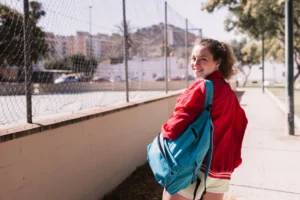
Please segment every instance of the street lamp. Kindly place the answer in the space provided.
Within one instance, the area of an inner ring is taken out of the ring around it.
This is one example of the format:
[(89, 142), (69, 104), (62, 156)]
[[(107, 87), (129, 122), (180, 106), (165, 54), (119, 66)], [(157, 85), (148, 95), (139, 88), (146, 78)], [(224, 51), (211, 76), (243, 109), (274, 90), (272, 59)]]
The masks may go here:
[(287, 112), (288, 124), (288, 131), (290, 135), (295, 135), (294, 130), (294, 84), (293, 80), (294, 76), (293, 57), (293, 0), (285, 0), (285, 45), (286, 49), (285, 58), (285, 64), (287, 67), (287, 102), (288, 108)]

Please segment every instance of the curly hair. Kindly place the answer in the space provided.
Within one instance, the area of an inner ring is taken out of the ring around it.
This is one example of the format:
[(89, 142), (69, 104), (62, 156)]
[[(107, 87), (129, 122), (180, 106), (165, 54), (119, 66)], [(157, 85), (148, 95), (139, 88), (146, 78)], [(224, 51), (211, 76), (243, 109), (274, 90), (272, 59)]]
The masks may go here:
[(220, 42), (217, 40), (206, 38), (202, 39), (197, 39), (194, 44), (194, 48), (197, 46), (201, 45), (207, 47), (209, 51), (212, 55), (215, 61), (220, 59), (221, 61), (219, 68), (219, 70), (222, 74), (224, 78), (228, 80), (229, 79), (236, 73), (234, 69), (234, 65), (236, 61), (236, 59), (232, 50), (230, 46), (223, 42)]

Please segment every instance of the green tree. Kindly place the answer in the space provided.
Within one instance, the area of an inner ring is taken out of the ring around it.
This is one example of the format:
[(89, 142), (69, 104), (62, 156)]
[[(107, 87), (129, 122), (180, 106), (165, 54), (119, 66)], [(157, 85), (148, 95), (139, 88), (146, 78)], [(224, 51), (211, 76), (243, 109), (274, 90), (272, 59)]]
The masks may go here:
[(66, 58), (65, 59), (65, 60), (68, 64), (68, 68), (70, 68), (73, 72), (78, 73), (83, 73), (86, 75), (91, 76), (94, 74), (95, 70), (97, 67), (98, 63), (96, 59), (91, 57), (87, 57), (81, 54), (76, 54), (78, 55), (73, 55)]
[(47, 14), (46, 13), (45, 11), (44, 11), (41, 3), (34, 1), (32, 1), (29, 3), (30, 7), (29, 15), (32, 21), (36, 24), (37, 24), (40, 19)]
[(92, 57), (88, 57), (84, 55), (80, 54), (76, 54), (76, 55), (69, 56), (62, 59), (58, 59), (46, 60), (44, 64), (45, 69), (52, 70), (70, 70), (75, 73), (84, 73), (85, 75), (92, 76), (94, 73), (97, 67), (98, 63), (96, 59)]
[[(230, 43), (237, 60), (237, 67), (239, 70), (244, 76), (244, 80), (243, 87), (245, 87), (247, 83), (249, 77), (251, 73), (252, 67), (254, 65), (260, 64), (261, 62), (261, 49), (258, 44), (257, 42), (252, 42), (248, 43), (248, 42), (244, 37), (241, 41), (233, 40)], [(246, 73), (245, 67), (249, 68), (248, 69)]]
[(69, 65), (68, 64), (67, 60), (63, 59), (47, 59), (49, 60), (45, 60), (43, 63), (44, 68), (48, 70), (71, 70), (71, 66)]
[[(225, 29), (228, 31), (236, 30), (258, 40), (262, 39), (262, 34), (266, 40), (266, 52), (267, 58), (282, 61), (284, 60), (279, 58), (282, 57), (282, 50), (279, 54), (275, 51), (284, 49), (285, 31), (285, 5), (284, 0), (253, 0), (249, 1), (245, 0), (238, 1), (234, 0), (209, 0), (203, 5), (202, 9), (212, 13), (217, 9), (224, 7), (228, 8), (230, 12), (230, 16), (225, 19)], [(300, 1), (294, 1), (294, 44), (295, 56), (294, 56), (298, 71), (294, 78), (295, 81), (300, 75), (300, 64), (298, 61), (300, 58)]]
[(265, 43), (265, 49), (267, 49), (266, 54), (267, 52), (266, 57), (269, 58), (270, 61), (283, 62), (284, 62), (285, 58), (285, 50), (284, 43), (277, 38), (271, 38), (273, 39), (266, 40)]
[[(6, 64), (11, 65), (24, 66), (24, 53), (23, 24), (23, 14), (1, 3), (0, 4), (0, 65)], [(36, 63), (38, 59), (46, 55), (48, 50), (48, 46), (45, 40), (45, 33), (41, 28), (37, 26), (38, 21), (40, 20), (42, 16), (45, 16), (45, 11), (43, 11), (41, 3), (33, 1), (30, 3), (29, 24), (31, 37), (30, 46), (30, 54), (32, 63)]]

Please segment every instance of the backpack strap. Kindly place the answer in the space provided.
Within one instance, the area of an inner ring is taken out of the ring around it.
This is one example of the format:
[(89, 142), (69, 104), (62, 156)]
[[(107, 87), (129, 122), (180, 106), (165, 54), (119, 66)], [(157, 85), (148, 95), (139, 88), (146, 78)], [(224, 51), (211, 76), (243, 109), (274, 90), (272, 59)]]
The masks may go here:
[[(201, 181), (197, 176), (197, 180), (196, 185), (194, 190), (193, 199), (194, 200), (196, 200), (197, 191), (200, 185)], [(202, 196), (200, 200), (202, 199), (203, 195)]]
[[(208, 152), (208, 157), (207, 157), (205, 173), (204, 180), (204, 190), (201, 196), (200, 200), (203, 200), (203, 196), (205, 195), (206, 191), (206, 182), (208, 175), (211, 163), (212, 158), (213, 146), (213, 135), (212, 133), (213, 127), (211, 124), (210, 129), (211, 134), (210, 141), (210, 146)], [(201, 181), (197, 176), (197, 180), (196, 185), (194, 191), (194, 195), (193, 200), (197, 199), (196, 198), (197, 191), (200, 185)]]
[[(200, 200), (203, 200), (203, 196), (206, 192), (206, 182), (209, 171), (212, 158), (213, 137), (212, 133), (213, 129), (212, 123), (210, 126), (210, 144), (208, 152), (208, 157), (207, 157), (205, 173), (204, 180), (204, 191), (201, 196)], [(206, 96), (204, 104), (204, 109), (209, 111), (210, 113), (212, 108), (213, 93), (214, 87), (213, 89), (213, 84), (212, 82), (208, 80), (204, 80), (205, 82), (205, 86)], [(200, 185), (201, 181), (197, 176), (197, 180), (196, 185), (194, 191), (194, 195), (193, 200), (197, 199), (196, 198), (197, 191)]]
[(203, 198), (203, 196), (206, 192), (206, 182), (208, 175), (211, 163), (212, 158), (212, 154), (213, 140), (213, 136), (212, 132), (213, 128), (211, 124), (210, 130), (211, 129), (210, 146), (208, 152), (208, 158), (207, 156), (206, 166), (204, 180), (204, 191), (202, 195), (200, 200), (204, 199)]
[(210, 111), (211, 111), (211, 110), (212, 106), (211, 108), (213, 97), (213, 93), (214, 91), (213, 84), (212, 82), (208, 80), (204, 80), (205, 82), (205, 86), (206, 96), (204, 105), (204, 109), (206, 109)]
[[(208, 157), (207, 157), (205, 173), (204, 180), (204, 191), (200, 200), (204, 199), (203, 198), (203, 196), (206, 192), (206, 182), (208, 175), (211, 163), (212, 158), (213, 142), (213, 124), (211, 124), (210, 127), (210, 144), (208, 152)], [(211, 81), (207, 80), (205, 80), (206, 88), (206, 92), (205, 107), (210, 113), (212, 108), (213, 93), (214, 87), (213, 89), (213, 84)]]

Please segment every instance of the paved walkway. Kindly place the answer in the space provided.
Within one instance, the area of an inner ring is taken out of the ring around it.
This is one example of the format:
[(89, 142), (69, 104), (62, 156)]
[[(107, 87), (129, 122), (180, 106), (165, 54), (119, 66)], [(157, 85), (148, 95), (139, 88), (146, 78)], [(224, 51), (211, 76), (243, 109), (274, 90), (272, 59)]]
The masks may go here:
[[(245, 89), (245, 92), (241, 99), (241, 104), (246, 111), (249, 122), (243, 145), (242, 155), (243, 159), (243, 164), (237, 169), (233, 175), (231, 183), (230, 191), (228, 195), (230, 199), (243, 200), (300, 200), (300, 136), (288, 136), (286, 129), (286, 116), (280, 110), (273, 100), (266, 94), (262, 94), (261, 89), (250, 89)], [(299, 131), (295, 133), (300, 135)]]

